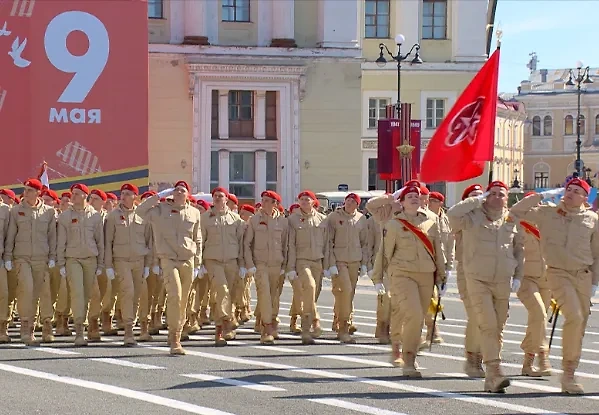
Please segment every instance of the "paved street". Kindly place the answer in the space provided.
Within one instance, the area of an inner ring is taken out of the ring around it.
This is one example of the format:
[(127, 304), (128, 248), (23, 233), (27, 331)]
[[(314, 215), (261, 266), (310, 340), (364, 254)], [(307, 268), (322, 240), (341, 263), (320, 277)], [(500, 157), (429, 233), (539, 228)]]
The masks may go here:
[[(588, 394), (583, 397), (568, 397), (560, 394), (558, 374), (550, 378), (536, 379), (519, 377), (522, 356), (519, 346), (525, 331), (526, 311), (514, 297), (504, 337), (504, 354), (506, 374), (515, 376), (506, 395), (492, 395), (481, 392), (483, 380), (465, 379), (462, 374), (465, 315), (454, 284), (444, 302), (447, 319), (439, 324), (446, 344), (433, 346), (432, 352), (422, 352), (418, 360), (423, 372), (423, 380), (406, 380), (389, 362), (389, 346), (381, 346), (374, 340), (376, 294), (363, 279), (356, 295), (355, 323), (359, 328), (357, 345), (340, 345), (330, 330), (313, 346), (302, 346), (298, 336), (285, 334), (275, 347), (258, 345), (259, 336), (253, 332), (253, 321), (238, 331), (238, 339), (225, 348), (213, 347), (213, 327), (205, 329), (185, 344), (188, 356), (172, 357), (168, 355), (165, 331), (153, 343), (135, 348), (121, 347), (122, 338), (104, 337), (104, 342), (81, 349), (72, 348), (73, 338), (60, 338), (52, 345), (29, 349), (17, 343), (2, 347), (0, 354), (0, 382), (3, 403), (0, 414), (31, 414), (92, 415), (136, 413), (147, 415), (182, 414), (231, 414), (246, 415), (283, 414), (343, 414), (360, 413), (380, 415), (419, 414), (595, 414), (599, 412), (599, 306), (594, 306), (584, 343), (583, 354), (578, 375)], [(320, 310), (324, 328), (331, 329), (333, 298), (327, 283), (320, 298)], [(291, 290), (286, 282), (281, 311), (281, 333), (288, 333)], [(552, 349), (552, 362), (557, 369), (560, 365), (561, 320)], [(11, 333), (16, 340), (18, 331), (12, 328)]]

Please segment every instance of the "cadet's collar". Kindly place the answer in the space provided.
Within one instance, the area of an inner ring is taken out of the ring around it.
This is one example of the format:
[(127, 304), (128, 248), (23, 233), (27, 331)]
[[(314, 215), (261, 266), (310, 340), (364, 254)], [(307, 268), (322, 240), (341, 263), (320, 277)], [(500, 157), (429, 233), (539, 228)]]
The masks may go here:
[(84, 212), (90, 207), (92, 207), (88, 204), (84, 204), (83, 208), (81, 209), (77, 209), (74, 205), (70, 205), (69, 208), (71, 210), (78, 213), (80, 212)]
[(131, 212), (135, 210), (136, 206), (134, 206), (130, 209), (125, 206), (121, 203), (120, 205), (119, 203), (119, 207), (123, 212), (127, 212), (127, 213)]
[(217, 209), (213, 207), (211, 210), (211, 215), (209, 216), (221, 216), (225, 215), (231, 211), (228, 207), (228, 206), (225, 205), (225, 207), (222, 211)]
[(307, 213), (306, 213), (300, 208), (298, 208), (299, 211), (301, 216), (305, 217), (309, 217), (314, 215), (315, 209), (313, 208)]
[(425, 208), (419, 207), (417, 211), (417, 215), (420, 214), (425, 216), (429, 216), (427, 214), (427, 210), (429, 209)]
[(564, 201), (560, 200), (557, 211), (558, 214), (562, 216), (571, 216), (576, 215), (585, 211), (588, 209), (584, 204), (582, 205), (578, 208), (570, 208), (566, 207)]

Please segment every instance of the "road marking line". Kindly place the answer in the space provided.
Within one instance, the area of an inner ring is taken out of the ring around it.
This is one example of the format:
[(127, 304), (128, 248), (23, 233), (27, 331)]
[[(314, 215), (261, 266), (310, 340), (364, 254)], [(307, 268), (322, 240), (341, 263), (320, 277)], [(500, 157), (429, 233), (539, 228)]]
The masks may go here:
[(80, 353), (62, 349), (49, 347), (29, 347), (23, 344), (9, 344), (10, 347), (15, 348), (34, 350), (47, 353), (59, 355), (80, 355)]
[(163, 367), (157, 366), (132, 362), (126, 360), (111, 358), (91, 358), (88, 360), (110, 364), (140, 369), (143, 370), (164, 370), (167, 368)]
[[(245, 365), (261, 367), (276, 370), (284, 370), (311, 375), (316, 377), (343, 380), (391, 389), (423, 394), (478, 404), (484, 406), (531, 414), (563, 414), (538, 408), (504, 402), (485, 398), (481, 398), (452, 392), (447, 392), (388, 381), (384, 381), (316, 369), (306, 369), (294, 366), (276, 363), (236, 357), (188, 350), (187, 355), (196, 356), (209, 359)], [(168, 352), (168, 347), (142, 346), (148, 349)]]
[(261, 384), (248, 382), (234, 379), (226, 378), (203, 374), (182, 374), (181, 376), (200, 380), (224, 384), (262, 392), (278, 392), (287, 391), (284, 389), (268, 385)]
[(390, 411), (369, 406), (363, 405), (341, 400), (335, 399), (325, 398), (320, 399), (308, 399), (308, 401), (326, 405), (359, 412), (364, 414), (379, 415), (407, 415), (407, 414), (398, 412)]
[(234, 414), (211, 408), (204, 407), (185, 402), (159, 396), (148, 393), (111, 385), (69, 377), (56, 375), (51, 373), (43, 372), (0, 363), (0, 370), (21, 375), (42, 379), (83, 388), (102, 392), (137, 400), (144, 402), (179, 410), (190, 413), (201, 415), (234, 415)]
[[(369, 366), (373, 366), (394, 368), (395, 366), (389, 362), (378, 361), (376, 360), (364, 359), (347, 356), (341, 355), (324, 355), (314, 354), (313, 357), (317, 357), (348, 362), (353, 363), (363, 364)], [(428, 370), (423, 367), (419, 367), (420, 370)]]
[[(287, 347), (280, 347), (268, 345), (254, 344), (249, 343), (242, 341), (235, 340), (227, 341), (228, 345), (235, 346), (245, 346), (256, 349), (263, 350), (266, 348), (269, 350), (281, 352), (286, 353), (306, 353), (306, 350), (296, 349), (291, 348)], [(204, 335), (190, 335), (190, 340), (211, 340), (212, 337)], [(253, 329), (245, 328), (239, 328), (235, 331), (242, 332), (253, 332)], [(295, 339), (301, 339), (296, 336), (291, 336)]]

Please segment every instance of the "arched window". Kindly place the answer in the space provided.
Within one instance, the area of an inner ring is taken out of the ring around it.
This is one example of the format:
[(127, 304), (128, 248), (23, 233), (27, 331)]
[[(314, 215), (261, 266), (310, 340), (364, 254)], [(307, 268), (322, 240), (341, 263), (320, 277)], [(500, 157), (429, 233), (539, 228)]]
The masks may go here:
[(574, 133), (574, 119), (571, 115), (567, 115), (565, 118), (564, 123), (564, 134), (567, 135), (573, 135)]
[(599, 135), (599, 116), (598, 114), (595, 118), (595, 135)]
[(548, 115), (544, 117), (543, 122), (543, 135), (546, 136), (552, 136), (552, 117)]
[(550, 173), (549, 165), (543, 162), (539, 162), (533, 166), (534, 184), (533, 184), (535, 189), (540, 188), (546, 188), (550, 187), (549, 182), (549, 171)]
[(580, 117), (580, 133), (581, 135), (585, 135), (586, 133), (586, 123), (585, 116), (581, 114)]
[(541, 118), (538, 116), (534, 116), (532, 122), (532, 135), (535, 136), (541, 136)]

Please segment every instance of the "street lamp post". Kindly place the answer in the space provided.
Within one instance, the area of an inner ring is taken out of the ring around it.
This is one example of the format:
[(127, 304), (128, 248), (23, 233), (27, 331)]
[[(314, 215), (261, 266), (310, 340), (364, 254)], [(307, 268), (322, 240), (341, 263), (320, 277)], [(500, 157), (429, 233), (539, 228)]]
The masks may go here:
[(582, 171), (583, 169), (581, 157), (581, 106), (582, 84), (588, 84), (593, 83), (593, 79), (589, 75), (590, 70), (589, 66), (583, 68), (583, 62), (579, 61), (576, 64), (576, 76), (573, 69), (569, 69), (569, 78), (565, 85), (570, 86), (577, 86), (577, 116), (576, 131), (577, 135), (576, 146), (576, 159), (575, 166), (577, 177), (582, 177)]

